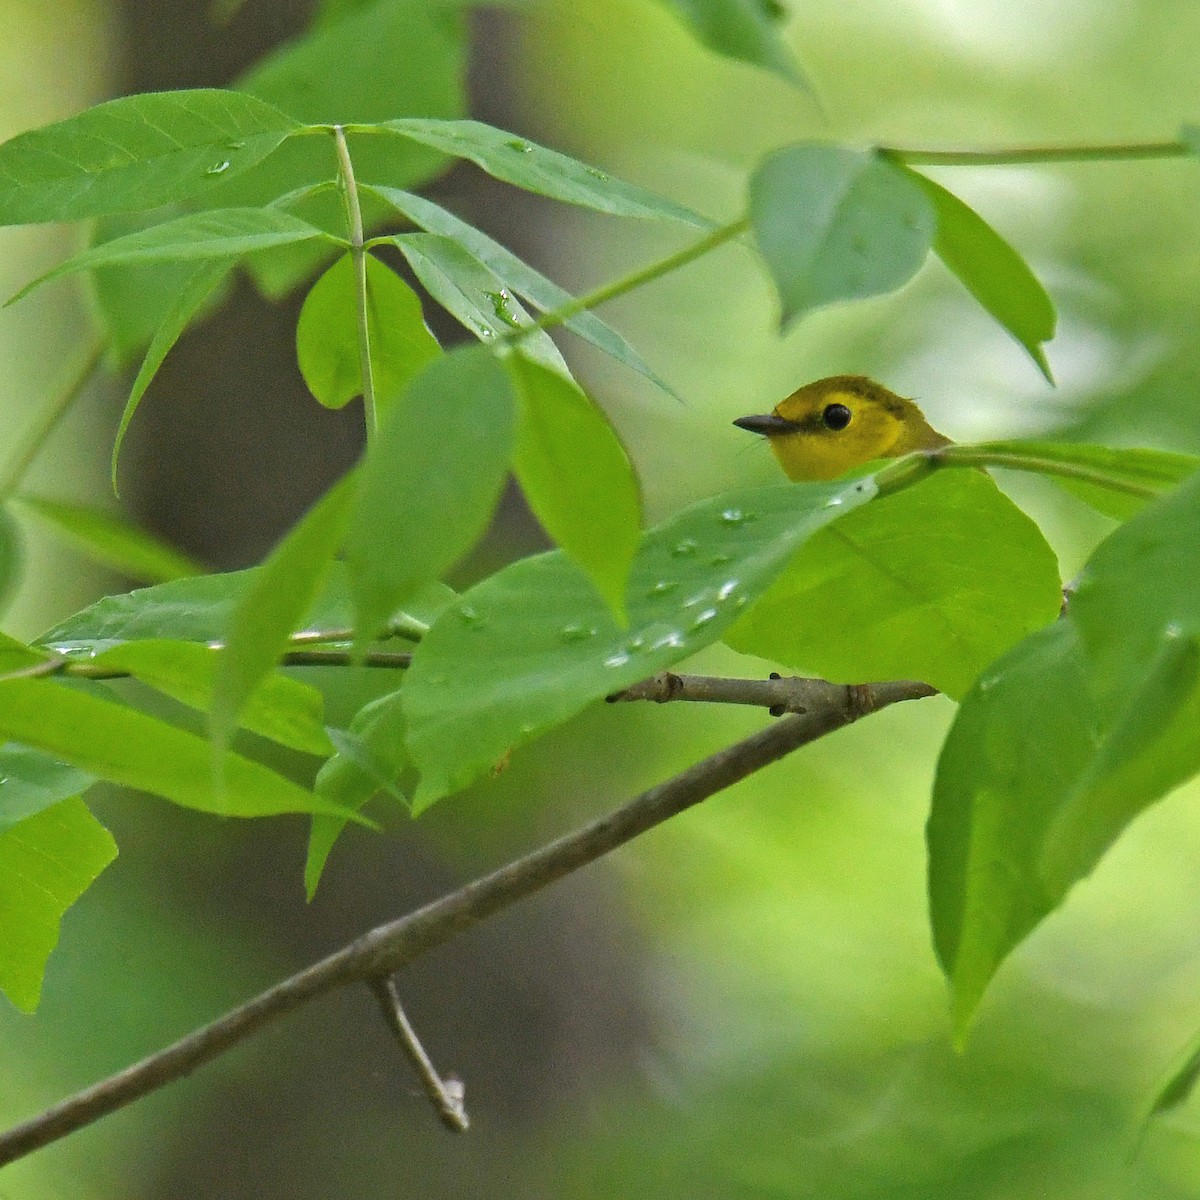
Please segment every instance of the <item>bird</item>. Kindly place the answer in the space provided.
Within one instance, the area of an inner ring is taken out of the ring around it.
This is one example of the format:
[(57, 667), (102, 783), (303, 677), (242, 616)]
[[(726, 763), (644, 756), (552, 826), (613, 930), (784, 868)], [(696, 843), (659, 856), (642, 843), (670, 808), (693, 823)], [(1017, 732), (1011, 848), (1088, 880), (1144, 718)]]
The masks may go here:
[(950, 440), (932, 427), (914, 401), (900, 396), (866, 376), (836, 375), (805, 384), (783, 399), (771, 413), (745, 416), (734, 420), (734, 426), (765, 436), (779, 464), (790, 479), (798, 481), (828, 481), (874, 459), (897, 457), (916, 450), (929, 450), (950, 444)]

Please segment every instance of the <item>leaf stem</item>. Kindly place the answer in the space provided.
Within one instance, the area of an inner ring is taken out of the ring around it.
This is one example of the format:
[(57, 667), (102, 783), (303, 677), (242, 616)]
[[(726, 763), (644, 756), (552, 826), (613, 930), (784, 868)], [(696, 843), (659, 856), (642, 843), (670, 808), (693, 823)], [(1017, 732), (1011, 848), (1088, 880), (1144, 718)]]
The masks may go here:
[(578, 315), (668, 274), (698, 259), (717, 247), (738, 237), (750, 228), (749, 216), (743, 216), (728, 224), (718, 227), (699, 240), (668, 256), (584, 294), (543, 315), (535, 321), (505, 334), (501, 341), (518, 342), (532, 333), (561, 325)]
[(1115, 491), (1144, 498), (1157, 498), (1162, 490), (1107, 473), (1102, 469), (1008, 449), (993, 449), (986, 446), (964, 446), (950, 445), (928, 453), (927, 457), (946, 466), (997, 467), (1051, 475), (1083, 481)]
[(377, 427), (377, 410), (370, 350), (369, 301), (367, 286), (367, 269), (363, 221), (354, 171), (343, 126), (335, 124), (333, 131), (339, 166), (339, 174), (346, 211), (352, 264), (354, 268), (359, 355), (364, 411), (368, 440), (372, 439)]
[(15, 449), (0, 479), (0, 501), (8, 499), (20, 486), (26, 474), (49, 438), (96, 371), (102, 357), (103, 343), (99, 337), (95, 337), (81, 355), (64, 383), (34, 420)]
[(1088, 162), (1107, 162), (1184, 157), (1191, 155), (1193, 150), (1182, 140), (1160, 142), (966, 149), (960, 150), (942, 150), (885, 146), (877, 147), (880, 154), (912, 166), (948, 166), (1013, 165)]

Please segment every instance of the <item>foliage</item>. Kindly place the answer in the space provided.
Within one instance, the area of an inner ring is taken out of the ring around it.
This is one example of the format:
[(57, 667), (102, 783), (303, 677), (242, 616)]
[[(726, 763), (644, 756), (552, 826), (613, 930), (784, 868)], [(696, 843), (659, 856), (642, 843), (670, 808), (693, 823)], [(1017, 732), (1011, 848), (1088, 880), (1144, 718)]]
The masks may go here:
[[(511, 754), (601, 699), (716, 642), (842, 683), (889, 677), (922, 679), (962, 702), (938, 764), (929, 828), (929, 892), (933, 933), (962, 1034), (998, 967), (1095, 865), (1135, 815), (1200, 769), (1200, 618), (1193, 587), (1200, 570), (1200, 459), (1094, 446), (999, 443), (912, 456), (830, 484), (785, 484), (717, 496), (643, 532), (638, 481), (617, 430), (578, 384), (548, 330), (562, 327), (642, 376), (658, 380), (635, 349), (591, 309), (731, 241), (752, 244), (777, 287), (782, 320), (904, 287), (933, 251), (1043, 370), (1056, 319), (1050, 297), (1017, 251), (959, 197), (918, 171), (919, 153), (804, 143), (777, 148), (753, 172), (745, 213), (725, 225), (533, 141), (461, 116), (459, 14), (414, 2), (374, 4), (316, 24), (304, 40), (257, 68), (240, 89), (175, 92), (118, 99), (0, 145), (0, 223), (126, 218), (130, 227), (101, 223), (94, 244), (18, 293), (72, 273), (93, 272), (102, 327), (115, 358), (144, 353), (116, 436), (113, 456), (169, 349), (238, 268), (271, 297), (306, 283), (296, 336), (300, 369), (317, 402), (335, 408), (363, 396), (368, 440), (362, 458), (253, 571), (204, 576), (178, 554), (112, 516), (5, 488), (7, 510), (52, 525), (94, 556), (157, 585), (96, 603), (33, 642), (1, 645), (0, 921), (5, 933), (0, 986), (20, 1007), (33, 1008), (60, 917), (115, 852), (80, 798), (96, 780), (124, 784), (203, 811), (248, 818), (297, 811), (314, 816), (305, 880), (311, 895), (340, 829), (380, 792), (404, 799), (415, 815), (494, 770)], [(620, 219), (666, 221), (693, 239), (678, 253), (578, 299), (454, 213), (410, 191), (458, 157), (511, 186)], [(979, 467), (1050, 475), (1121, 522), (1091, 558), (1061, 617), (1062, 579), (1042, 531)], [(302, 646), (350, 663), (393, 652), (398, 639), (412, 649), (394, 689), (338, 728), (325, 728), (320, 691), (278, 670)], [(510, 564), (458, 597), (438, 584), (484, 535), (510, 471), (558, 550)], [(766, 5), (733, 1), (669, 5), (707, 47), (800, 80)], [(376, 46), (429, 38), (428, 80), (401, 98), (372, 94), (369, 68), (347, 93), (330, 84), (323, 65), (363, 37)], [(425, 325), (419, 296), (392, 267), (398, 251), (418, 281), (481, 345), (444, 351)], [(309, 755), (310, 788), (229, 745), (240, 728)], [(111, 687), (113, 679), (133, 679), (209, 716), (208, 740)], [(150, 263), (162, 267), (148, 304), (133, 306), (129, 282)], [(17, 533), (0, 523), (2, 570), (17, 559)], [(399, 216), (414, 228), (369, 234)]]

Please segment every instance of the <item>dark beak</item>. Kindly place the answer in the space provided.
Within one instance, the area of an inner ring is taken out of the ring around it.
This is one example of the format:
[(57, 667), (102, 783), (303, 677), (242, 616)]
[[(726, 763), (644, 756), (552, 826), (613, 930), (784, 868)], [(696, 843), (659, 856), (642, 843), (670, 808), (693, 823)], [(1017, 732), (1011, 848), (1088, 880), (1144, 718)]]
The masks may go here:
[(789, 420), (774, 414), (762, 414), (745, 416), (734, 420), (732, 424), (748, 431), (766, 436), (793, 432), (799, 427), (798, 423)]

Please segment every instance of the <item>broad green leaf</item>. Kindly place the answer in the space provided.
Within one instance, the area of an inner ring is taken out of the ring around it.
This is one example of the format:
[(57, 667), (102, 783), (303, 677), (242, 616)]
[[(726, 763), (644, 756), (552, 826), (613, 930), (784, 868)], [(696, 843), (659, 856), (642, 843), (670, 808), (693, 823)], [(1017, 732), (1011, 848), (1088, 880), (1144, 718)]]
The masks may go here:
[[(451, 238), (495, 275), (504, 287), (524, 298), (541, 312), (550, 312), (572, 301), (572, 295), (537, 271), (503, 246), (447, 210), (423, 197), (394, 188), (370, 185), (364, 189), (379, 196), (404, 216), (429, 233)], [(562, 322), (564, 327), (649, 380), (673, 396), (673, 390), (649, 368), (626, 340), (591, 311), (584, 311)]]
[(811, 309), (838, 301), (862, 298), (896, 290), (909, 280), (924, 262), (937, 228), (932, 203), (904, 170), (876, 154), (832, 145), (798, 144), (773, 153), (759, 166), (750, 183), (750, 214), (757, 241), (780, 295), (784, 326)]
[[(121, 641), (165, 638), (211, 643), (223, 640), (236, 606), (261, 576), (261, 567), (234, 572), (194, 577), (107, 597), (66, 619), (38, 639), (39, 645), (59, 648), (103, 650)], [(292, 632), (342, 631), (348, 635), (353, 623), (353, 608), (345, 564), (333, 562), (322, 590)], [(391, 622), (405, 616), (429, 625), (455, 597), (454, 591), (439, 582), (422, 589), (404, 605), (403, 614), (393, 614)]]
[(988, 313), (1024, 347), (1047, 380), (1054, 383), (1042, 344), (1054, 337), (1057, 319), (1053, 302), (1022, 256), (973, 210), (959, 198), (924, 175), (904, 168), (906, 175), (920, 186), (933, 204), (937, 225), (932, 249)]
[(725, 639), (736, 650), (772, 659), (792, 669), (842, 684), (877, 679), (917, 679), (959, 698), (987, 665), (1031, 632), (1056, 618), (1062, 601), (1056, 558), (1035, 524), (980, 471), (938, 471), (922, 484), (886, 496), (815, 535), (765, 594), (730, 630)]
[(0, 146), (0, 224), (73, 220), (124, 211), (149, 209), (204, 194), (220, 181), (252, 168), (301, 127), (297, 121), (251, 95), (214, 89), (139, 94), (103, 103), (69, 119), (19, 135)]
[[(100, 653), (88, 660), (96, 667), (124, 671), (141, 682), (200, 712), (208, 712), (212, 706), (219, 650), (195, 642), (160, 640), (130, 641)], [(266, 676), (248, 698), (239, 715), (238, 726), (297, 750), (325, 758), (334, 751), (323, 723), (323, 697), (319, 691), (295, 679), (275, 673)]]
[(780, 0), (659, 0), (675, 13), (701, 44), (721, 55), (767, 69), (800, 86), (806, 86), (797, 59), (781, 35), (780, 27), (788, 12)]
[(230, 616), (213, 686), (210, 729), (215, 749), (224, 745), (237, 724), (246, 704), (279, 662), (288, 639), (314, 603), (330, 571), (335, 553), (339, 550), (358, 484), (357, 472), (349, 473), (324, 494), (273, 550), (235, 604)]
[(17, 512), (29, 515), (55, 531), (93, 560), (138, 579), (155, 582), (179, 578), (204, 572), (203, 568), (175, 549), (117, 515), (91, 506), (66, 503), (32, 496), (17, 496), (8, 502)]
[(346, 556), (356, 608), (355, 626), (360, 643), (371, 640), (393, 611), (459, 561), (485, 531), (499, 499), (512, 455), (515, 398), (506, 371), (486, 349), (469, 347), (437, 358), (410, 383), (386, 414), (364, 460), (360, 487), (346, 537)]
[[(387, 0), (366, 5), (328, 21), (261, 60), (237, 85), (303, 120), (321, 124), (382, 121), (400, 114), (444, 118), (458, 117), (465, 113), (466, 25), (462, 14), (430, 5), (427, 0)], [(220, 202), (227, 205), (262, 205), (295, 188), (336, 175), (336, 162), (332, 137), (293, 138), (260, 167), (226, 186)], [(448, 165), (444, 154), (401, 138), (349, 137), (357, 179), (376, 179), (398, 187), (418, 187), (430, 180)], [(308, 243), (257, 255), (248, 265), (259, 287), (272, 299), (282, 296), (316, 273), (331, 257), (320, 244)], [(328, 192), (304, 213), (315, 224), (340, 233), (346, 230), (341, 197)], [(368, 196), (363, 198), (364, 221), (370, 230), (387, 214), (386, 206)]]
[(156, 794), (183, 806), (228, 816), (260, 817), (290, 812), (322, 812), (345, 815), (344, 811), (258, 763), (227, 751), (220, 759), (221, 788), (214, 786), (213, 751), (208, 741), (131, 708), (52, 681), (19, 679), (0, 682), (0, 736), (33, 748), (102, 779)]
[(513, 468), (531, 509), (555, 543), (589, 576), (619, 621), (624, 619), (626, 583), (640, 541), (641, 513), (640, 492), (627, 453), (605, 416), (573, 382), (517, 353), (506, 362), (519, 400)]
[(711, 222), (675, 202), (619, 180), (598, 169), (503, 130), (474, 120), (439, 120), (410, 118), (382, 121), (373, 130), (394, 134), (453, 156), (468, 159), (494, 177), (530, 192), (616, 216), (676, 220), (699, 228), (710, 228)]
[[(354, 266), (350, 256), (342, 256), (323, 274), (307, 295), (297, 325), (297, 355), (301, 372), (313, 396), (326, 407), (338, 409), (363, 393)], [(426, 327), (419, 298), (389, 267), (367, 254), (368, 327), (374, 389), (378, 403), (386, 404), (429, 362), (441, 353), (440, 347)]]
[[(1175, 487), (1200, 468), (1200, 456), (1149, 449), (1125, 449), (1082, 444), (1013, 441), (985, 443), (973, 448), (991, 455), (1012, 455), (1022, 470), (1034, 470), (1039, 461), (1044, 464), (1044, 473), (1096, 510), (1117, 520), (1125, 520), (1139, 511), (1153, 498)], [(1102, 476), (1108, 481), (1107, 485), (1089, 481), (1087, 476)], [(1069, 475), (1072, 471), (1080, 473), (1076, 478)]]
[[(501, 280), (457, 242), (439, 235), (420, 233), (399, 235), (377, 240), (397, 246), (404, 255), (419, 280), (435, 299), (475, 336), (487, 344), (533, 324), (528, 313)], [(552, 339), (542, 330), (523, 337), (522, 346), (529, 356), (568, 377), (568, 368)]]
[(316, 239), (343, 246), (347, 243), (289, 213), (273, 209), (228, 208), (190, 214), (94, 246), (76, 255), (22, 288), (8, 303), (14, 303), (42, 284), (65, 275), (104, 266), (137, 262), (181, 261), (235, 258), (268, 248)]
[(113, 489), (117, 491), (117, 477), (119, 457), (128, 428), (147, 389), (170, 351), (191, 322), (227, 278), (237, 260), (226, 258), (204, 263), (194, 269), (180, 287), (153, 335), (126, 402), (114, 440), (110, 470)]
[(409, 728), (408, 747), (421, 776), (413, 811), (473, 782), (516, 747), (571, 718), (590, 703), (684, 659), (722, 636), (735, 617), (766, 589), (802, 544), (823, 526), (870, 500), (877, 490), (872, 477), (852, 482), (784, 485), (731, 494), (692, 507), (646, 534), (633, 565), (628, 593), (628, 626), (619, 625), (586, 576), (559, 551), (518, 561), (473, 588), (443, 613), (416, 651), (402, 693)]
[(1196, 476), (1109, 535), (1090, 561), (1065, 618), (1024, 642), (989, 670), (965, 699), (939, 763), (930, 828), (930, 893), (936, 945), (952, 984), (960, 1030), (965, 1027), (996, 967), (1095, 865), (1132, 819), (1200, 769), (1200, 607), (1194, 584), (1200, 565), (1200, 476)]
[(116, 843), (79, 798), (69, 798), (0, 832), (0, 988), (18, 1009), (31, 1014), (38, 1005), (46, 962), (58, 941), (60, 921), (67, 910), (117, 855)]
[(1074, 625), (1064, 619), (1031, 636), (991, 668), (965, 697), (940, 755), (928, 828), (930, 906), (935, 948), (952, 987), (955, 1022), (961, 1039), (986, 988), (1000, 963), (1062, 899), (1064, 892), (1047, 887), (1039, 865), (1053, 819), (1086, 768), (1092, 750), (1101, 737), (1101, 721), (1089, 698), (1088, 669)]
[(1154, 502), (1103, 541), (1082, 570), (1070, 602), (1070, 612), (1096, 662), (1106, 692), (1124, 692), (1143, 667), (1155, 658), (1165, 639), (1200, 637), (1200, 473), (1193, 473), (1181, 486)]
[[(401, 694), (397, 691), (372, 701), (356, 714), (349, 731), (335, 736), (338, 752), (322, 766), (314, 785), (316, 793), (350, 811), (358, 811), (379, 792), (386, 792), (407, 806), (407, 797), (397, 788), (397, 780), (408, 765)], [(305, 882), (308, 898), (312, 899), (331, 851), (347, 822), (339, 817), (313, 816), (305, 869)]]
[(96, 781), (90, 774), (57, 761), (38, 751), (13, 743), (0, 747), (0, 833), (33, 815), (82, 793)]

